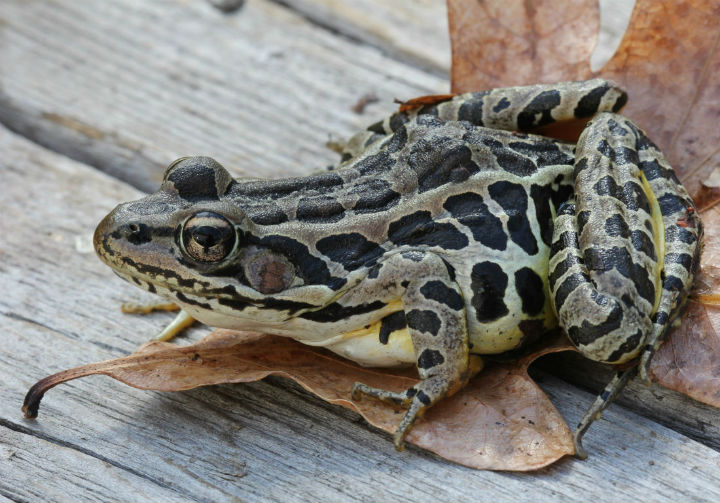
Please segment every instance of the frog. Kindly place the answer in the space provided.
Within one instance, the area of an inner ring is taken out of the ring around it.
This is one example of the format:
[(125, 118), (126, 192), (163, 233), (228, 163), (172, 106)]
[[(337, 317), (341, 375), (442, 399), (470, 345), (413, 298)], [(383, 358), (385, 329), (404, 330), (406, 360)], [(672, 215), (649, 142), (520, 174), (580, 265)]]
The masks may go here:
[[(181, 316), (215, 327), (249, 330), (289, 337), (307, 345), (322, 347), (366, 367), (415, 366), (419, 381), (401, 393), (354, 383), (352, 400), (377, 399), (406, 410), (393, 436), (394, 447), (402, 451), (407, 433), (429, 408), (463, 388), (489, 358), (514, 353), (560, 328), (585, 358), (614, 366), (616, 373), (579, 423), (573, 436), (577, 456), (586, 457), (581, 438), (590, 425), (635, 375), (649, 381), (649, 363), (666, 335), (685, 308), (699, 261), (702, 226), (694, 204), (661, 151), (635, 123), (619, 113), (627, 101), (627, 93), (608, 80), (593, 80), (511, 87), (417, 100), (350, 138), (337, 165), (305, 176), (282, 179), (234, 178), (218, 161), (204, 156), (183, 157), (169, 164), (158, 192), (117, 206), (98, 226), (93, 237), (97, 254), (120, 277), (181, 307)], [(580, 136), (561, 138), (575, 127)]]

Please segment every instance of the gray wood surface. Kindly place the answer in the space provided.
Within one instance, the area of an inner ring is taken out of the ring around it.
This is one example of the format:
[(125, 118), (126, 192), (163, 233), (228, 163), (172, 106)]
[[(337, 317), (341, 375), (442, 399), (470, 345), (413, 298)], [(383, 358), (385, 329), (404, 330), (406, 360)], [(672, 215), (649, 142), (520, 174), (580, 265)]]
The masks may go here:
[[(324, 403), (286, 380), (274, 378), (247, 385), (217, 386), (177, 393), (138, 391), (104, 377), (92, 377), (62, 385), (47, 394), (38, 421), (23, 420), (20, 407), (24, 393), (34, 381), (50, 373), (79, 364), (120, 356), (133, 350), (166, 324), (170, 315), (132, 316), (119, 314), (120, 302), (151, 298), (117, 278), (96, 259), (88, 244), (95, 225), (116, 203), (141, 196), (140, 189), (154, 189), (165, 165), (176, 156), (198, 153), (211, 154), (240, 175), (271, 176), (307, 173), (337, 159), (323, 144), (348, 135), (393, 109), (392, 99), (445, 91), (447, 33), (439, 30), (442, 0), (398, 1), (389, 20), (385, 1), (249, 0), (243, 9), (229, 16), (201, 2), (116, 0), (112, 2), (4, 0), (0, 9), (0, 202), (0, 315), (4, 334), (0, 362), (0, 501), (378, 501), (476, 500), (489, 501), (585, 500), (716, 501), (720, 498), (719, 412), (675, 393), (636, 385), (590, 431), (585, 443), (591, 454), (587, 461), (568, 459), (533, 474), (480, 472), (457, 466), (413, 447), (398, 455), (387, 435), (375, 431), (352, 412)], [(571, 425), (578, 420), (602, 379), (602, 371), (562, 358), (549, 361), (536, 373), (543, 387)], [(350, 108), (368, 92), (380, 98), (359, 115)], [(199, 327), (187, 337), (193, 341), (208, 331)]]

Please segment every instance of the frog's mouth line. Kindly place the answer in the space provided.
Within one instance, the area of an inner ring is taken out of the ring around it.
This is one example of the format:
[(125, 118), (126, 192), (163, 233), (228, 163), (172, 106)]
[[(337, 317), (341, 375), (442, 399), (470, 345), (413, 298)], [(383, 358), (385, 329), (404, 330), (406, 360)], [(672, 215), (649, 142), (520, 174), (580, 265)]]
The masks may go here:
[[(153, 275), (141, 272), (133, 268), (111, 266), (115, 274), (122, 279), (131, 283), (151, 293), (159, 294), (158, 288), (168, 291), (167, 296), (190, 295), (207, 299), (226, 300), (261, 306), (265, 299), (246, 296), (236, 291), (236, 288), (231, 286), (219, 287), (207, 285), (207, 287), (198, 289), (193, 286), (202, 284), (194, 279), (176, 279), (175, 283), (162, 274)], [(189, 298), (189, 303), (197, 302)], [(192, 283), (192, 285), (182, 283)], [(177, 299), (183, 301), (181, 297)], [(223, 289), (227, 291), (218, 291)]]
[[(168, 283), (159, 283), (154, 277), (151, 282), (146, 275), (114, 270), (117, 276), (145, 290), (165, 298), (177, 304), (194, 318), (211, 326), (247, 330), (257, 330), (289, 337), (307, 336), (307, 328), (300, 330), (287, 324), (305, 312), (315, 311), (324, 307), (297, 302), (246, 302), (228, 294), (199, 296), (198, 292), (186, 288), (168, 287)], [(317, 341), (303, 338), (303, 343), (314, 346), (326, 346), (341, 342), (349, 338), (379, 333), (380, 321), (376, 320), (371, 331), (368, 327), (359, 328)], [(387, 305), (383, 311), (401, 310), (399, 301)], [(258, 312), (266, 313), (262, 319), (257, 318)], [(218, 316), (214, 320), (206, 317), (211, 314)], [(248, 307), (251, 311), (247, 312)]]
[[(233, 286), (226, 286), (224, 291), (217, 287), (198, 290), (186, 285), (176, 284), (139, 271), (131, 267), (124, 266), (120, 268), (113, 267), (113, 271), (118, 277), (135, 285), (142, 289), (191, 308), (209, 312), (222, 311), (225, 316), (233, 316), (247, 321), (253, 319), (246, 314), (238, 315), (249, 308), (253, 308), (264, 311), (271, 311), (282, 315), (282, 319), (272, 320), (272, 323), (282, 323), (305, 312), (322, 309), (325, 305), (315, 305), (305, 302), (277, 299), (263, 296), (256, 298), (245, 296), (237, 291)], [(195, 280), (182, 280), (190, 283), (197, 284)], [(213, 300), (218, 306), (210, 305)]]

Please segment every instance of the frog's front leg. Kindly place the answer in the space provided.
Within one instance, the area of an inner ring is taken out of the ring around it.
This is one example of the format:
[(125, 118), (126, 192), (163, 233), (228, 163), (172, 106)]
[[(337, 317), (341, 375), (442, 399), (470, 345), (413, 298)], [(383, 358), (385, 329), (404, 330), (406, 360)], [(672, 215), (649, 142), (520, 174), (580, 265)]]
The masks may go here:
[(471, 374), (465, 306), (460, 289), (453, 279), (449, 267), (441, 257), (431, 253), (413, 250), (395, 254), (381, 264), (376, 284), (401, 285), (401, 299), (414, 349), (420, 382), (408, 390), (399, 393), (373, 388), (357, 382), (353, 389), (353, 400), (363, 394), (395, 404), (409, 407), (394, 435), (394, 446), (401, 451), (404, 446), (404, 438), (414, 423), (427, 409), (444, 397), (451, 395), (465, 385)]
[(158, 341), (168, 341), (192, 325), (196, 320), (175, 303), (163, 301), (151, 304), (140, 304), (128, 302), (121, 305), (121, 309), (124, 314), (148, 314), (159, 311), (179, 311), (175, 318), (157, 335), (151, 340)]
[[(694, 206), (662, 155), (638, 127), (624, 117), (609, 113), (598, 116), (590, 123), (578, 141), (574, 171), (576, 201), (570, 202), (557, 212), (549, 265), (549, 282), (560, 325), (585, 357), (614, 365), (628, 362), (643, 354), (643, 364), (647, 364), (690, 290), (697, 261), (697, 244), (701, 230), (700, 223), (694, 216)], [(582, 434), (636, 372), (633, 368), (615, 377), (579, 424), (575, 434), (576, 451), (581, 457), (585, 454), (581, 444)], [(691, 207), (692, 219), (678, 223), (680, 215), (686, 215)]]

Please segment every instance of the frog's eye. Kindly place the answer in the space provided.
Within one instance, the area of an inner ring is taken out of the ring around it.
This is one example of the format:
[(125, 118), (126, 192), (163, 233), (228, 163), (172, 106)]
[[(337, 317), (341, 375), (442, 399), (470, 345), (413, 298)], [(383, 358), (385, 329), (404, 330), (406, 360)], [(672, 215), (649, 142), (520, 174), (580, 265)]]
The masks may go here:
[(210, 212), (200, 212), (186, 221), (182, 229), (181, 240), (185, 253), (195, 260), (201, 262), (217, 262), (227, 257), (235, 247), (237, 240), (237, 236), (233, 225), (225, 218), (218, 214)]

